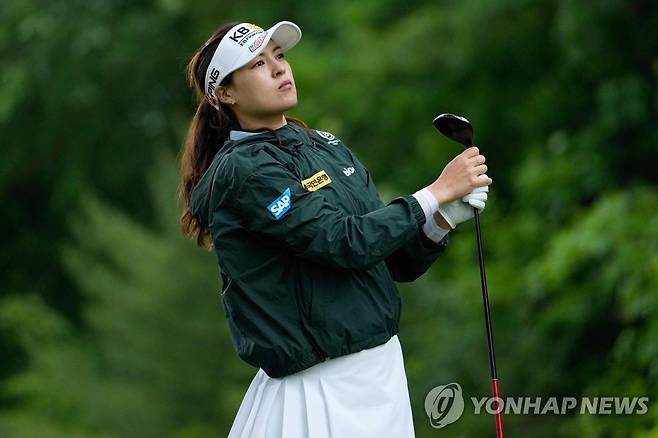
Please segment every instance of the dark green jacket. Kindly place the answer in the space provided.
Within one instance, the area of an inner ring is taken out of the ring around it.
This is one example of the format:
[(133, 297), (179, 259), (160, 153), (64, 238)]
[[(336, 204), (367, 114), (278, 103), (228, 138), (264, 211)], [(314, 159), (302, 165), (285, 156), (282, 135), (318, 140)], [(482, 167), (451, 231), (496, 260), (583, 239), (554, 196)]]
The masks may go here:
[(192, 193), (192, 213), (209, 225), (222, 279), (221, 297), (236, 351), (248, 364), (262, 368), (270, 377), (280, 377), (300, 371), (325, 360), (381, 345), (398, 333), (401, 303), (395, 282), (410, 282), (422, 275), (445, 249), (448, 242), (448, 235), (436, 244), (421, 231), (426, 215), (413, 195), (401, 196), (384, 205), (367, 170), (344, 143), (329, 133), (313, 130), (309, 132), (291, 123), (277, 130), (282, 145), (272, 133), (261, 133), (238, 140), (229, 140), (223, 146)]

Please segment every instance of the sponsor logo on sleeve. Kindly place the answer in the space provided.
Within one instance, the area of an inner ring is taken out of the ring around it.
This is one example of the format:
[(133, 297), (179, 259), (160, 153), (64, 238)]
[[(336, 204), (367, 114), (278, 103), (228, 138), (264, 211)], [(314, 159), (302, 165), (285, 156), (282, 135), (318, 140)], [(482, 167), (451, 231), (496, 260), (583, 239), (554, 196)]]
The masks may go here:
[(267, 206), (268, 211), (273, 215), (276, 220), (278, 220), (290, 209), (292, 201), (291, 198), (291, 191), (288, 187), (284, 192)]
[(328, 175), (325, 170), (321, 170), (310, 177), (301, 181), (302, 186), (309, 191), (314, 191), (331, 183), (332, 181)]

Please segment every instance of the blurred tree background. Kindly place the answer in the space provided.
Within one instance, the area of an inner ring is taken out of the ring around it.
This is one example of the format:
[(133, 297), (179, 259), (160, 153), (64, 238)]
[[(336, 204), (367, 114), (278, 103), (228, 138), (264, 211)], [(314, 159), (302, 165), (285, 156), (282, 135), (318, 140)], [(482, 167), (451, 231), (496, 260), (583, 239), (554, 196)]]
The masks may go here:
[[(198, 249), (178, 231), (176, 160), (197, 101), (185, 82), (184, 68), (191, 55), (221, 23), (248, 20), (266, 27), (286, 18), (299, 24), (305, 36), (288, 55), (298, 87), (299, 106), (290, 112), (313, 127), (339, 135), (370, 169), (385, 200), (413, 191), (432, 182), (461, 147), (438, 136), (430, 122), (440, 112), (460, 113), (471, 119), (494, 181), (482, 223), (499, 371), (503, 396), (649, 396), (648, 413), (641, 415), (510, 415), (504, 419), (510, 437), (658, 437), (658, 33), (658, 2), (647, 0), (582, 2), (566, 0), (415, 1), (239, 2), (192, 0), (14, 0), (0, 4), (0, 194), (3, 205), (0, 306), (0, 437), (225, 437), (255, 369), (240, 361), (232, 348), (218, 293), (221, 286), (214, 255)], [(489, 374), (473, 222), (454, 229), (449, 249), (421, 280), (399, 286), (403, 302), (401, 334), (418, 438), (493, 436), (493, 417), (466, 412), (458, 422), (440, 430), (431, 429), (422, 404), (430, 388), (456, 380), (469, 398), (489, 395)]]

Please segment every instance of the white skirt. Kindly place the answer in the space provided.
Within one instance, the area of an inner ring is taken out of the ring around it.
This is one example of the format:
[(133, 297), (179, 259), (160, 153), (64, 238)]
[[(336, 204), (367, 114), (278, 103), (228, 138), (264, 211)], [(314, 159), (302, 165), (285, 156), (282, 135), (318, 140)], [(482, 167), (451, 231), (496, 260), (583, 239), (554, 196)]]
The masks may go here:
[(260, 368), (251, 383), (240, 406), (228, 437), (235, 438), (415, 438), (413, 421), (401, 346), (397, 334), (384, 344), (347, 355), (327, 360), (297, 373), (280, 378), (271, 378)]

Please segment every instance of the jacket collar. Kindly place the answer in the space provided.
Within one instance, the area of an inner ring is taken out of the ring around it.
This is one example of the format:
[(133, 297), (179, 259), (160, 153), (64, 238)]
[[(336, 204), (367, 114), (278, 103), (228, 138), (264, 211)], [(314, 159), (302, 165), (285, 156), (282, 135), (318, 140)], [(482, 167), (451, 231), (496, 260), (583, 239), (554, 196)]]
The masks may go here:
[(293, 123), (287, 123), (274, 131), (275, 133), (267, 131), (254, 132), (250, 131), (230, 130), (229, 138), (220, 149), (218, 153), (223, 154), (240, 145), (249, 144), (259, 142), (269, 142), (278, 145), (277, 134), (281, 142), (282, 147), (290, 150), (295, 151), (305, 143), (312, 141), (303, 128)]
[(237, 130), (230, 130), (229, 140), (235, 141), (236, 140), (240, 140), (249, 136), (258, 134), (258, 132), (243, 131)]

